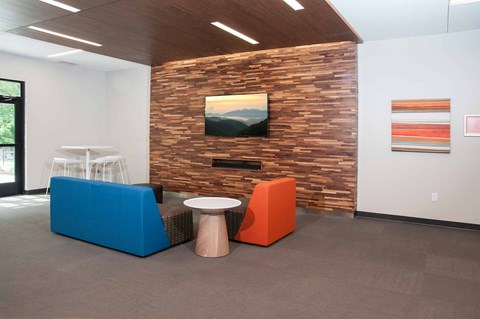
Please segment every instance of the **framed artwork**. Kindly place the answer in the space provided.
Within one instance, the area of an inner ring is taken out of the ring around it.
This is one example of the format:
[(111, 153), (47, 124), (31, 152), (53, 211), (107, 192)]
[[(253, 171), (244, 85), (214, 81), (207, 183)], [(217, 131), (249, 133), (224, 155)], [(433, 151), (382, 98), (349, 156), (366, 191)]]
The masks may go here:
[(396, 100), (392, 101), (392, 127), (391, 131), (392, 145), (392, 151), (450, 153), (450, 99), (430, 99), (428, 100)]
[(480, 137), (480, 115), (465, 115), (464, 118), (464, 136), (475, 136)]

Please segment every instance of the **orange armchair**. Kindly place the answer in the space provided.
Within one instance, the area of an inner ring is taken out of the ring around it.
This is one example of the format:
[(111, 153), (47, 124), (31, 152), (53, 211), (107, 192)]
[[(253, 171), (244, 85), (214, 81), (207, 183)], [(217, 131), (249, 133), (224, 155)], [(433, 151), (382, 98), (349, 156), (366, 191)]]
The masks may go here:
[(259, 183), (255, 187), (246, 211), (232, 210), (226, 212), (227, 227), (229, 231), (229, 238), (237, 241), (264, 246), (268, 246), (281, 238), (294, 231), (296, 226), (296, 180), (293, 178), (282, 178), (271, 181)]

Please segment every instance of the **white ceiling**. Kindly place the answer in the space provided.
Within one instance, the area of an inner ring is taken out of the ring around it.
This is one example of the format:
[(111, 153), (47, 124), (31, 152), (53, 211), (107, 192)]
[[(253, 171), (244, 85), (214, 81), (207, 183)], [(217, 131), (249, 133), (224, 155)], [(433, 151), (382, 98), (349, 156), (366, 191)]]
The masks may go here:
[(480, 2), (450, 6), (448, 0), (329, 0), (366, 42), (370, 41), (388, 39), (420, 36), (470, 30), (480, 28)]
[(467, 30), (480, 29), (480, 2), (453, 6), (450, 7), (449, 28), (449, 32), (465, 31)]
[[(470, 30), (480, 28), (480, 2), (452, 6), (448, 5), (449, 0), (329, 0), (360, 35), (364, 41), (369, 41), (437, 34)], [(142, 66), (139, 64), (88, 52), (82, 52), (72, 55), (55, 58), (46, 58), (50, 55), (75, 49), (3, 32), (0, 32), (0, 51), (31, 57), (53, 62), (70, 63), (77, 66), (106, 72)]]

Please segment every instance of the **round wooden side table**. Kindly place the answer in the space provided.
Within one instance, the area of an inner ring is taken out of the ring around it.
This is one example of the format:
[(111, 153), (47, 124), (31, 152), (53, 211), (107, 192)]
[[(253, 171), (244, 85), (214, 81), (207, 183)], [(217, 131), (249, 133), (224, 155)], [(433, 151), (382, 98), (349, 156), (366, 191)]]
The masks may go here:
[(228, 255), (230, 251), (224, 211), (238, 206), (242, 203), (239, 200), (221, 197), (201, 197), (185, 200), (184, 205), (201, 211), (195, 250), (196, 254), (203, 257), (220, 257)]

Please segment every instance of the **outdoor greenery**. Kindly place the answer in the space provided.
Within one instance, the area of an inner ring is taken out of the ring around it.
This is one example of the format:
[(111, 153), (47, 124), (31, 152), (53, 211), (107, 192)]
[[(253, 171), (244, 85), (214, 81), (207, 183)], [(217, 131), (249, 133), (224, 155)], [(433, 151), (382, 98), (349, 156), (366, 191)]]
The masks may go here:
[[(0, 104), (0, 144), (13, 144), (15, 141), (15, 125), (14, 121), (15, 117), (15, 110), (14, 105), (7, 102)], [(4, 81), (0, 80), (0, 95), (6, 97), (17, 97), (21, 95), (21, 88), (20, 83), (8, 81)]]
[(14, 137), (15, 128), (14, 117), (15, 119), (14, 110), (14, 104), (0, 104), (0, 144), (11, 144), (15, 143), (15, 135)]
[[(0, 103), (0, 144), (15, 144), (15, 105), (8, 103), (8, 97), (17, 97), (21, 96), (21, 88), (20, 84), (16, 82), (4, 81), (0, 80), (0, 96), (7, 98), (4, 103)], [(0, 147), (0, 177), (5, 178), (4, 174), (11, 175), (14, 171), (14, 147)]]
[(0, 80), (0, 95), (6, 96), (17, 97), (21, 96), (21, 88), (20, 83)]
[[(15, 138), (14, 134), (15, 130), (14, 123), (14, 105), (10, 104), (4, 104), (0, 103), (0, 144), (12, 144), (15, 142)], [(12, 147), (2, 147), (0, 150), (0, 173), (5, 172), (9, 174), (12, 174), (14, 170), (13, 160), (14, 148)]]

